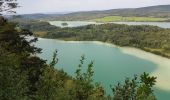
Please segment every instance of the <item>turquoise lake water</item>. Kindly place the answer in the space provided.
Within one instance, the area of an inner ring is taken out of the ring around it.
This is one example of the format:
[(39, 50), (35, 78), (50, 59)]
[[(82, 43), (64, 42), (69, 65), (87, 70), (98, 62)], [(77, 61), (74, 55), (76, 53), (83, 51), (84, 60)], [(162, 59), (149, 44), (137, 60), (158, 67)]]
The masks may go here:
[[(43, 53), (39, 55), (41, 57), (49, 61), (52, 59), (53, 52), (57, 49), (58, 50), (58, 54), (59, 62), (56, 66), (56, 68), (60, 69), (64, 69), (68, 74), (74, 76), (74, 73), (79, 63), (79, 58), (80, 60), (81, 55), (85, 55), (86, 58), (85, 63), (84, 69), (86, 68), (88, 63), (92, 60), (94, 60), (94, 77), (93, 77), (95, 82), (100, 82), (104, 87), (107, 93), (107, 94), (111, 94), (110, 84), (111, 85), (116, 85), (118, 81), (122, 81), (127, 77), (133, 77), (134, 74), (141, 74), (144, 72), (152, 73), (157, 71), (157, 69), (159, 74), (167, 73), (168, 76), (169, 74), (168, 69), (167, 72), (162, 72), (158, 70), (160, 68), (158, 64), (155, 62), (150, 61), (146, 59), (136, 56), (134, 55), (139, 55), (144, 56), (143, 55), (147, 56), (147, 54), (139, 53), (134, 52), (125, 48), (121, 48), (105, 44), (103, 44), (99, 42), (66, 42), (57, 40), (47, 39), (39, 39), (39, 41), (35, 45), (43, 49)], [(164, 87), (164, 83), (163, 82), (161, 83), (160, 81), (160, 86), (156, 87), (155, 88), (155, 93), (158, 99), (159, 100), (169, 100), (170, 98), (170, 90), (165, 90), (160, 87)], [(130, 53), (137, 53), (133, 55), (131, 55)], [(165, 78), (169, 79), (169, 76), (165, 77)], [(128, 53), (130, 54), (127, 53), (124, 52), (130, 52)], [(153, 74), (156, 75), (158, 74)]]

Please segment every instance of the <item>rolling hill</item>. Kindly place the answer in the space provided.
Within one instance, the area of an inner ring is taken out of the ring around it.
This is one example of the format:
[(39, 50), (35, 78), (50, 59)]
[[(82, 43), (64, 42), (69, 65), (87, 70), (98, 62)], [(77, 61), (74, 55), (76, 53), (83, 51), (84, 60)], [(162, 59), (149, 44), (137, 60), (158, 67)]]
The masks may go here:
[[(170, 5), (159, 5), (157, 6), (153, 6), (138, 8), (129, 8), (119, 9), (115, 9), (99, 11), (91, 11), (77, 12), (65, 14), (33, 14), (19, 15), (19, 17), (24, 19), (45, 20), (89, 20), (93, 19), (106, 17), (109, 16), (116, 16), (133, 17), (148, 17), (165, 18), (170, 18)], [(17, 19), (17, 16), (16, 17)]]

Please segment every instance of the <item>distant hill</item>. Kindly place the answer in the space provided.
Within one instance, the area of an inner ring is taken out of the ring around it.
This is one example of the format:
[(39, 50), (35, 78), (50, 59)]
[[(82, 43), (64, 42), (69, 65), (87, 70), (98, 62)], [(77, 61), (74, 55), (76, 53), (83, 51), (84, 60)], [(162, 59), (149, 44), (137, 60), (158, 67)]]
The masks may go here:
[(57, 17), (58, 16), (60, 15), (58, 14), (21, 14), (23, 15), (19, 15), (5, 16), (10, 20), (19, 22), (18, 21), (20, 22), (21, 21), (28, 21), (32, 20), (30, 21), (35, 20), (48, 19)]
[(20, 17), (28, 19), (38, 19), (55, 20), (87, 20), (91, 19), (100, 18), (108, 16), (124, 16), (128, 17), (131, 16), (150, 17), (157, 17), (166, 18), (170, 18), (170, 5), (161, 5), (157, 6), (154, 6), (138, 8), (129, 8), (119, 9), (115, 9), (100, 11), (90, 11), (78, 12), (66, 14), (34, 14), (20, 15)]
[(159, 6), (152, 6), (148, 7), (136, 8), (118, 9), (116, 9), (101, 11), (96, 11), (82, 12), (78, 12), (74, 13), (66, 14), (60, 17), (55, 18), (57, 19), (62, 20), (70, 19), (68, 20), (76, 20), (78, 19), (83, 20), (92, 19), (99, 18), (107, 16), (132, 16), (153, 17), (161, 17), (165, 18), (166, 17), (170, 17), (170, 5), (161, 5)]

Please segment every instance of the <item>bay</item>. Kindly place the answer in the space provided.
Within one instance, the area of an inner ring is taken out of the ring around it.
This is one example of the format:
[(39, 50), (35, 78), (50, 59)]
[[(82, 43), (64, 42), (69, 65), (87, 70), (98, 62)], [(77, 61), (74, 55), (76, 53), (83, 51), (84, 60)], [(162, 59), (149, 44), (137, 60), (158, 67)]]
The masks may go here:
[(170, 72), (170, 60), (138, 49), (134, 48), (124, 47), (120, 47), (110, 44), (100, 42), (96, 41), (87, 41), (81, 42), (69, 41), (69, 42), (57, 40), (49, 39), (45, 39), (39, 38), (39, 40), (35, 45), (43, 49), (42, 54), (38, 55), (39, 56), (44, 59), (45, 59), (49, 62), (51, 61), (53, 53), (56, 49), (58, 50), (58, 54), (59, 62), (56, 66), (57, 69), (63, 69), (70, 75), (74, 76), (76, 74), (74, 74), (79, 63), (79, 58), (80, 60), (81, 55), (85, 55), (86, 58), (84, 68), (84, 72), (87, 67), (88, 63), (92, 60), (94, 60), (94, 77), (93, 77), (95, 82), (100, 82), (104, 87), (107, 93), (107, 94), (111, 94), (110, 84), (111, 85), (116, 85), (118, 81), (122, 82), (126, 77), (133, 77), (134, 73), (139, 75), (143, 73), (143, 72), (147, 72), (154, 76), (158, 77), (156, 86), (155, 87), (155, 93), (158, 99), (159, 100), (169, 100), (170, 96), (170, 78), (169, 80), (170, 75), (169, 70)]

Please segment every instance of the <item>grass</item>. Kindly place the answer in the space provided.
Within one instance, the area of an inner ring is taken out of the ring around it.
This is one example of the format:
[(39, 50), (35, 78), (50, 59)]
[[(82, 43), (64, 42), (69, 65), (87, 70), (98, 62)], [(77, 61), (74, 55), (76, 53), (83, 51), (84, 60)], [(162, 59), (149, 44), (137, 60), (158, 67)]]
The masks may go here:
[(48, 34), (47, 32), (43, 31), (38, 31), (34, 32), (34, 35), (39, 37), (43, 37)]
[(163, 51), (165, 50), (161, 49), (157, 48), (159, 49), (147, 48), (145, 46), (144, 50), (158, 55), (165, 57), (170, 58), (170, 51)]
[(93, 19), (90, 21), (103, 22), (162, 22), (168, 20), (165, 18), (161, 18), (147, 17), (130, 17), (116, 16), (109, 16), (101, 18)]

